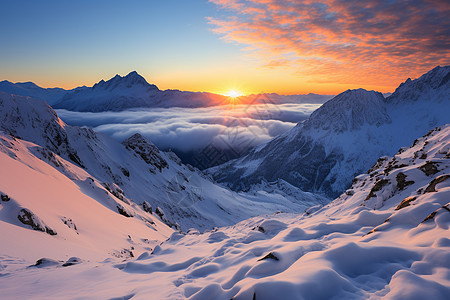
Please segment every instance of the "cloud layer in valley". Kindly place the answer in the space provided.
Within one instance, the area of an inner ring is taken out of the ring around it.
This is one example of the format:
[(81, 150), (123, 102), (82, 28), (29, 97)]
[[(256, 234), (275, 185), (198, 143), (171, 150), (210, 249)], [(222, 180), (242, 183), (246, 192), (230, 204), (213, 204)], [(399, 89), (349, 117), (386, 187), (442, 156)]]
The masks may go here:
[(161, 149), (170, 149), (185, 152), (201, 150), (212, 143), (221, 148), (232, 147), (239, 151), (241, 147), (246, 148), (260, 144), (292, 128), (298, 122), (307, 118), (311, 112), (320, 106), (320, 104), (302, 104), (288, 103), (275, 105), (236, 105), (189, 109), (185, 108), (164, 108), (130, 110), (119, 112), (102, 112), (98, 113), (82, 112), (75, 112), (64, 110), (57, 110), (58, 115), (67, 123), (72, 125), (93, 127), (97, 131), (105, 133), (118, 140), (122, 140), (137, 132), (147, 137)]
[(395, 86), (407, 74), (419, 75), (438, 64), (450, 64), (450, 2), (435, 0), (415, 0), (405, 1), (387, 0), (351, 1), (333, 0), (329, 1), (239, 0), (209, 0), (228, 12), (223, 18), (209, 18), (210, 23), (214, 25), (214, 30), (228, 41), (249, 45), (247, 49), (260, 56), (267, 68), (288, 67), (313, 82), (367, 84), (383, 86)]

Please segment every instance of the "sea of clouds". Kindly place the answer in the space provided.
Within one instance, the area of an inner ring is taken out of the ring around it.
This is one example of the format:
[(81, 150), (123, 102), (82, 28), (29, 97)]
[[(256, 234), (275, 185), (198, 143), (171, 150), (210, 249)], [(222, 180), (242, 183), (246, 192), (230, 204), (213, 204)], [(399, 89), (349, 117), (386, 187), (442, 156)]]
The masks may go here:
[(258, 145), (274, 137), (287, 131), (301, 121), (305, 120), (320, 104), (301, 103), (303, 104), (289, 103), (288, 104), (226, 105), (203, 108), (166, 108), (134, 109), (117, 112), (76, 112), (64, 110), (57, 110), (58, 115), (68, 124), (78, 126), (90, 126), (96, 131), (105, 133), (120, 141), (125, 139), (135, 133), (139, 133), (148, 138), (162, 150), (172, 149), (177, 152), (186, 152), (199, 151), (212, 143), (219, 147), (226, 148), (233, 147), (240, 150)]

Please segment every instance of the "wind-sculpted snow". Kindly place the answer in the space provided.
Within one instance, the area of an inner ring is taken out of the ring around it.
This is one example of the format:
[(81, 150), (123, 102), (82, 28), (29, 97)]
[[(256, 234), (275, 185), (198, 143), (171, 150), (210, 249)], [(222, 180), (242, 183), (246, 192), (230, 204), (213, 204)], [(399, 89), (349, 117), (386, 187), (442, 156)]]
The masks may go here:
[(392, 155), (400, 147), (411, 143), (415, 137), (423, 135), (430, 129), (450, 122), (450, 66), (436, 68), (415, 80), (408, 79), (392, 95), (385, 99), (380, 93), (360, 89), (347, 91), (335, 97), (313, 112), (309, 118), (303, 122), (298, 123), (295, 127), (270, 141), (257, 147), (245, 156), (207, 170), (215, 179), (236, 190), (245, 190), (262, 180), (274, 181), (280, 178), (305, 191), (322, 192), (333, 197), (349, 186), (354, 175), (363, 171), (375, 162), (378, 157), (385, 155)]
[(196, 229), (184, 234), (176, 232), (151, 251), (144, 251), (135, 258), (122, 262), (108, 261), (97, 263), (83, 261), (64, 270), (55, 262), (39, 270), (20, 268), (30, 262), (3, 257), (4, 273), (10, 268), (16, 270), (2, 277), (2, 296), (7, 298), (15, 296), (45, 298), (49, 296), (58, 297), (69, 294), (78, 297), (102, 298), (171, 299), (322, 299), (447, 299), (450, 292), (450, 237), (448, 233), (450, 222), (450, 124), (431, 131), (424, 137), (417, 139), (410, 148), (402, 148), (392, 157), (382, 156), (369, 171), (356, 177), (351, 187), (336, 199), (321, 209), (302, 214), (277, 214), (255, 217), (231, 226), (216, 229), (200, 234)]

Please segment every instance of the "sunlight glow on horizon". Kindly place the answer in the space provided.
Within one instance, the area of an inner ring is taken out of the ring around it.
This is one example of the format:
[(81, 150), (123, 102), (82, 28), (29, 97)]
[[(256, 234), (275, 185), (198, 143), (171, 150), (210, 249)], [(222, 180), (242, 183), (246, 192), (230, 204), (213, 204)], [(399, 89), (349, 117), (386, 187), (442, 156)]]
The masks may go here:
[(224, 95), (232, 98), (236, 98), (244, 95), (242, 94), (244, 93), (242, 93), (238, 91), (233, 89), (234, 90), (231, 90)]

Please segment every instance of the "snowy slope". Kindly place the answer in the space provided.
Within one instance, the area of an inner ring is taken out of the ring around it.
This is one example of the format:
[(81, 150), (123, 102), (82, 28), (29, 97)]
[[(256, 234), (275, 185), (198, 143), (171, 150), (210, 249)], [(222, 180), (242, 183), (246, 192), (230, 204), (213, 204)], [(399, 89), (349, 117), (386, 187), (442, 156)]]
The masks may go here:
[(353, 176), (368, 168), (381, 155), (392, 155), (401, 146), (411, 143), (415, 137), (423, 135), (430, 129), (450, 122), (450, 67), (436, 67), (436, 68), (415, 80), (408, 79), (392, 95), (385, 99), (381, 93), (360, 89), (347, 91), (333, 98), (311, 114), (309, 118), (284, 134), (256, 148), (246, 156), (207, 170), (217, 181), (222, 182), (236, 190), (244, 190), (264, 179), (270, 181), (280, 178), (306, 191), (324, 192), (331, 196), (336, 196), (345, 188), (349, 186)]
[(36, 259), (46, 257), (64, 261), (73, 256), (88, 259), (101, 260), (109, 257), (128, 258), (135, 251), (151, 250), (174, 231), (155, 215), (145, 211), (112, 188), (93, 178), (86, 171), (48, 150), (32, 143), (0, 133), (0, 191), (1, 195), (0, 208), (0, 229), (2, 240), (0, 248), (2, 257), (9, 256), (18, 256), (24, 259)]
[(4, 257), (2, 261), (4, 275), (0, 281), (0, 289), (5, 299), (63, 297), (68, 295), (85, 298), (160, 299), (349, 299), (447, 299), (450, 292), (450, 202), (450, 124), (429, 132), (426, 136), (415, 141), (411, 148), (402, 148), (392, 157), (383, 157), (366, 173), (356, 177), (351, 187), (335, 200), (321, 209), (310, 209), (306, 214), (279, 214), (256, 217), (229, 227), (220, 228), (200, 234), (194, 231), (187, 234), (174, 233), (169, 239), (154, 249), (152, 253), (144, 252), (136, 259), (121, 263), (107, 262), (98, 263), (86, 262), (66, 268), (51, 266), (44, 268), (26, 268), (30, 261)]
[[(255, 215), (280, 211), (301, 211), (310, 206), (326, 202), (325, 198), (310, 193), (302, 192), (293, 186), (288, 194), (282, 190), (268, 194), (264, 189), (254, 190), (250, 193), (235, 193), (214, 184), (199, 171), (182, 163), (173, 153), (159, 151), (150, 141), (139, 135), (132, 136), (121, 144), (105, 135), (96, 133), (90, 129), (69, 126), (59, 119), (51, 107), (39, 100), (0, 93), (0, 131), (40, 146), (85, 170), (92, 177), (110, 187), (120, 187), (125, 197), (140, 205), (146, 202), (150, 204), (157, 215), (171, 227), (186, 230), (192, 227), (202, 230), (219, 226), (229, 225)], [(0, 172), (8, 172), (4, 169)]]

